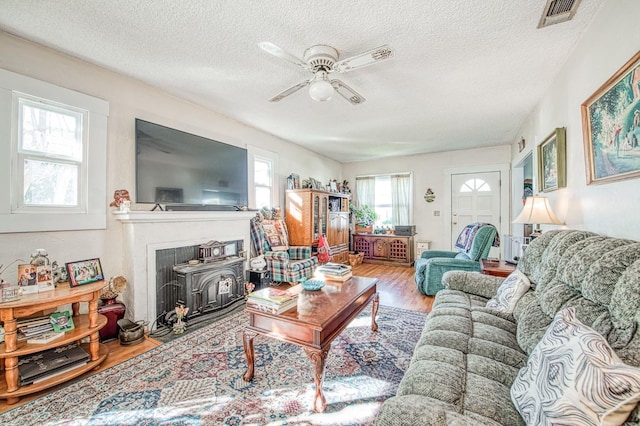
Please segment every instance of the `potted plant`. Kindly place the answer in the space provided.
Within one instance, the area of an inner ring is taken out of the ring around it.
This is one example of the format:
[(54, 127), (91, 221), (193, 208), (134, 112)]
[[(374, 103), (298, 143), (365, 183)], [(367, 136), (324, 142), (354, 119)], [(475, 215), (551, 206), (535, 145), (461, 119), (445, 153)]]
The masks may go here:
[(355, 233), (372, 233), (373, 229), (373, 225), (378, 217), (377, 213), (373, 209), (367, 205), (362, 205), (357, 207), (351, 203), (349, 207), (352, 214), (352, 217), (355, 224)]

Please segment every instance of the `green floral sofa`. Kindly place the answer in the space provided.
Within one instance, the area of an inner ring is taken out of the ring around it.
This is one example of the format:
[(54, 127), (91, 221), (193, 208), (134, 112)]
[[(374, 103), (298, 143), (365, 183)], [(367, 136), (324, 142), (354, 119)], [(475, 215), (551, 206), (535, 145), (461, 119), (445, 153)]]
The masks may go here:
[[(396, 396), (385, 401), (376, 419), (376, 425), (521, 425), (525, 422), (512, 402), (510, 390), (521, 369), (558, 312), (574, 306), (577, 318), (605, 338), (617, 356), (627, 365), (640, 367), (640, 334), (636, 331), (640, 318), (640, 242), (613, 238), (582, 231), (558, 230), (546, 232), (531, 243), (517, 268), (529, 278), (532, 287), (518, 300), (511, 315), (486, 308), (487, 301), (494, 296), (502, 281), (500, 278), (462, 271), (448, 272), (443, 279), (445, 289), (437, 293), (432, 311), (428, 316), (421, 338), (417, 344), (410, 364), (397, 390)], [(640, 414), (637, 406), (624, 425), (640, 425)]]

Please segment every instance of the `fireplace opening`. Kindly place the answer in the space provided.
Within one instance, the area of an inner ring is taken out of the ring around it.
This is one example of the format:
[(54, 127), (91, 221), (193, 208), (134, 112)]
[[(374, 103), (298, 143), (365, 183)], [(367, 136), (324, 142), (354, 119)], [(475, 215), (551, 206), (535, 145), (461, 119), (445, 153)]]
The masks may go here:
[(207, 244), (156, 250), (156, 329), (154, 336), (169, 334), (177, 319), (175, 308), (180, 305), (190, 308), (184, 320), (188, 328), (203, 322), (207, 323), (222, 317), (244, 305), (245, 297), (244, 273), (245, 265), (245, 253), (243, 247), (243, 239), (223, 242), (212, 241)]

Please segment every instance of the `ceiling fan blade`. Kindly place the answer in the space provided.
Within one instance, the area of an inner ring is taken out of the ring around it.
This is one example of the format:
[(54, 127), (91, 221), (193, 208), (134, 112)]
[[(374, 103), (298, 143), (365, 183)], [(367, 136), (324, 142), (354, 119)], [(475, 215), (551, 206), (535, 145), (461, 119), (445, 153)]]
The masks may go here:
[(341, 80), (335, 79), (330, 81), (330, 82), (335, 89), (337, 93), (346, 99), (354, 105), (358, 105), (366, 101), (366, 99), (344, 83)]
[(288, 88), (275, 96), (272, 98), (268, 100), (271, 102), (277, 102), (290, 95), (308, 85), (314, 79), (310, 79), (310, 80), (305, 81)]
[(301, 59), (286, 51), (272, 43), (268, 42), (262, 42), (258, 44), (261, 49), (268, 53), (308, 70), (310, 69), (309, 65)]
[(334, 64), (331, 71), (338, 72), (345, 72), (364, 67), (393, 57), (394, 52), (390, 45), (384, 45), (379, 47), (345, 59), (339, 61)]

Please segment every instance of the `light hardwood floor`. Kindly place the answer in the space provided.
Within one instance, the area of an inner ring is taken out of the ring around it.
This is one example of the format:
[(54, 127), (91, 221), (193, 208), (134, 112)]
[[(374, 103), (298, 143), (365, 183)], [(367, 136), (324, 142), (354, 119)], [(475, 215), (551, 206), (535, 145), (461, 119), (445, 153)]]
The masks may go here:
[[(396, 267), (368, 264), (361, 264), (353, 267), (353, 275), (378, 278), (377, 288), (380, 295), (380, 304), (428, 313), (432, 309), (433, 297), (421, 295), (417, 289), (413, 278), (414, 268)], [(121, 346), (118, 340), (105, 343), (109, 348), (109, 355), (106, 360), (98, 369), (85, 374), (74, 380), (80, 380), (96, 373), (104, 370), (161, 345), (159, 341), (148, 338), (142, 343), (134, 346)], [(53, 391), (64, 387), (72, 381), (20, 399), (18, 403), (9, 406), (5, 400), (0, 400), (0, 413), (39, 397)]]

